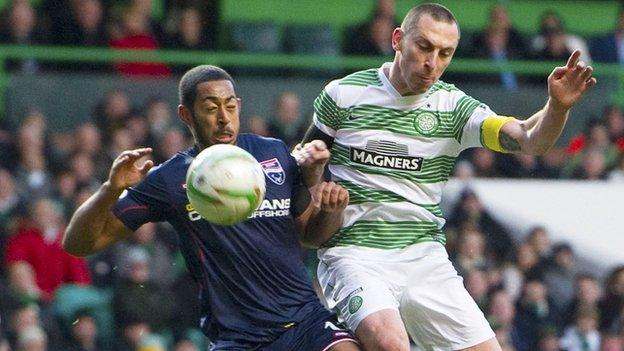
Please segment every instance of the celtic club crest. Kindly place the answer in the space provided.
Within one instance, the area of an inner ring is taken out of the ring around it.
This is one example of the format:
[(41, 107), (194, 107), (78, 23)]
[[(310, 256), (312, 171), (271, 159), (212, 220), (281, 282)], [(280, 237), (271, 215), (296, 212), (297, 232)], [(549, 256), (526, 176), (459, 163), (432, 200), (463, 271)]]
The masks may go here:
[(352, 314), (358, 311), (362, 305), (363, 303), (363, 299), (361, 296), (355, 295), (357, 296), (352, 296), (349, 301), (348, 306), (349, 313)]
[(414, 120), (414, 127), (420, 134), (428, 136), (431, 135), (438, 129), (439, 123), (438, 117), (432, 112), (422, 112), (417, 114)]

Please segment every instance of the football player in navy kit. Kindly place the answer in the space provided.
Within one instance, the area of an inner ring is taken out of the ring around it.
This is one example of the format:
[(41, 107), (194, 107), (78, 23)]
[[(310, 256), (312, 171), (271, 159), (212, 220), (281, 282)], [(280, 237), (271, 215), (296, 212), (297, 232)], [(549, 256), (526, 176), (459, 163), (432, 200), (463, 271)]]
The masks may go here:
[[(77, 256), (85, 256), (97, 252), (126, 237), (144, 223), (166, 221), (172, 224), (178, 234), (181, 252), (190, 271), (199, 284), (202, 309), (201, 328), (212, 342), (211, 350), (336, 351), (360, 350), (354, 338), (321, 304), (313, 289), (301, 259), (300, 242), (318, 244), (318, 240), (336, 231), (341, 223), (341, 213), (348, 203), (348, 192), (334, 183), (323, 183), (310, 191), (303, 185), (297, 164), (282, 141), (250, 134), (239, 134), (239, 115), (241, 100), (236, 96), (233, 81), (228, 73), (216, 66), (202, 65), (189, 70), (180, 81), (178, 115), (189, 127), (194, 136), (195, 146), (174, 156), (159, 166), (153, 167), (153, 161), (138, 162), (151, 153), (150, 147), (122, 152), (114, 161), (108, 179), (97, 192), (76, 210), (67, 228), (63, 242), (65, 250)], [(213, 144), (234, 144), (249, 152), (260, 162), (266, 175), (266, 196), (260, 208), (245, 221), (231, 226), (216, 225), (203, 220), (190, 205), (185, 193), (185, 177), (188, 166), (199, 151)]]

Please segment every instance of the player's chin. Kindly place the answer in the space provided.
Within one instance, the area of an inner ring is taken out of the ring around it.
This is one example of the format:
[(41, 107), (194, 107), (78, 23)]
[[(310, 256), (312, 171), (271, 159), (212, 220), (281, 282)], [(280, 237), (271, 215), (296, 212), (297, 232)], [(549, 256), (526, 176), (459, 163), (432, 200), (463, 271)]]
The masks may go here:
[(234, 144), (236, 140), (236, 136), (232, 134), (222, 134), (215, 136), (213, 139), (213, 144)]

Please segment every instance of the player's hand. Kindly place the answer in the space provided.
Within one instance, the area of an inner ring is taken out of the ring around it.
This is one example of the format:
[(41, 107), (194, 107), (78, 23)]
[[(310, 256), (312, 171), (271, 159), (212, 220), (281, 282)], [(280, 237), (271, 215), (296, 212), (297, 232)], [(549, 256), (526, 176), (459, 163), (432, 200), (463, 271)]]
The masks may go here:
[(548, 78), (548, 91), (552, 102), (556, 104), (558, 108), (565, 110), (570, 109), (582, 96), (586, 90), (594, 86), (597, 82), (596, 78), (592, 77), (593, 67), (587, 66), (585, 62), (578, 60), (581, 54), (579, 50), (575, 50), (568, 59), (566, 66), (562, 67), (556, 67)]
[(305, 167), (309, 168), (314, 167), (324, 167), (330, 157), (330, 153), (325, 143), (321, 140), (313, 140), (303, 145), (297, 144), (291, 154), (295, 159), (300, 167)]
[(322, 182), (311, 188), (313, 201), (315, 206), (326, 212), (335, 212), (344, 210), (349, 202), (349, 195), (346, 189), (332, 181), (328, 182)]
[(138, 164), (140, 159), (149, 155), (153, 152), (151, 148), (141, 148), (122, 152), (113, 162), (109, 175), (109, 182), (112, 189), (120, 191), (136, 184), (142, 179), (153, 166), (154, 164), (152, 160), (146, 160), (140, 165)]

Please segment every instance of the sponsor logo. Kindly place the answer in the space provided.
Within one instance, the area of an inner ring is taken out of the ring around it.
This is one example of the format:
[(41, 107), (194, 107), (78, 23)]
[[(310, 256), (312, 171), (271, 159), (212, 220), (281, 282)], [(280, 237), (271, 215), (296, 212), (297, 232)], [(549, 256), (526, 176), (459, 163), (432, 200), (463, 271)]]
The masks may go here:
[(260, 162), (260, 164), (266, 176), (274, 183), (278, 185), (284, 184), (285, 178), (285, 173), (278, 159), (276, 158), (271, 159)]
[(420, 134), (425, 135), (431, 135), (438, 129), (439, 123), (438, 117), (432, 112), (422, 112), (417, 114), (414, 119), (414, 127)]
[(352, 296), (349, 300), (348, 306), (348, 310), (350, 314), (354, 314), (356, 312), (360, 309), (363, 303), (363, 298), (358, 295), (354, 295), (356, 296)]
[(420, 171), (422, 167), (423, 159), (422, 157), (415, 157), (400, 155), (388, 155), (351, 147), (350, 150), (350, 158), (352, 162), (370, 166), (373, 166), (391, 169), (409, 171)]
[(263, 200), (259, 208), (248, 217), (249, 218), (277, 217), (290, 215), (290, 199), (273, 199), (272, 200), (266, 199)]
[(368, 117), (371, 115), (359, 113), (354, 113), (350, 111), (346, 113), (346, 119), (350, 121), (350, 120), (354, 120), (359, 119), (364, 117)]

